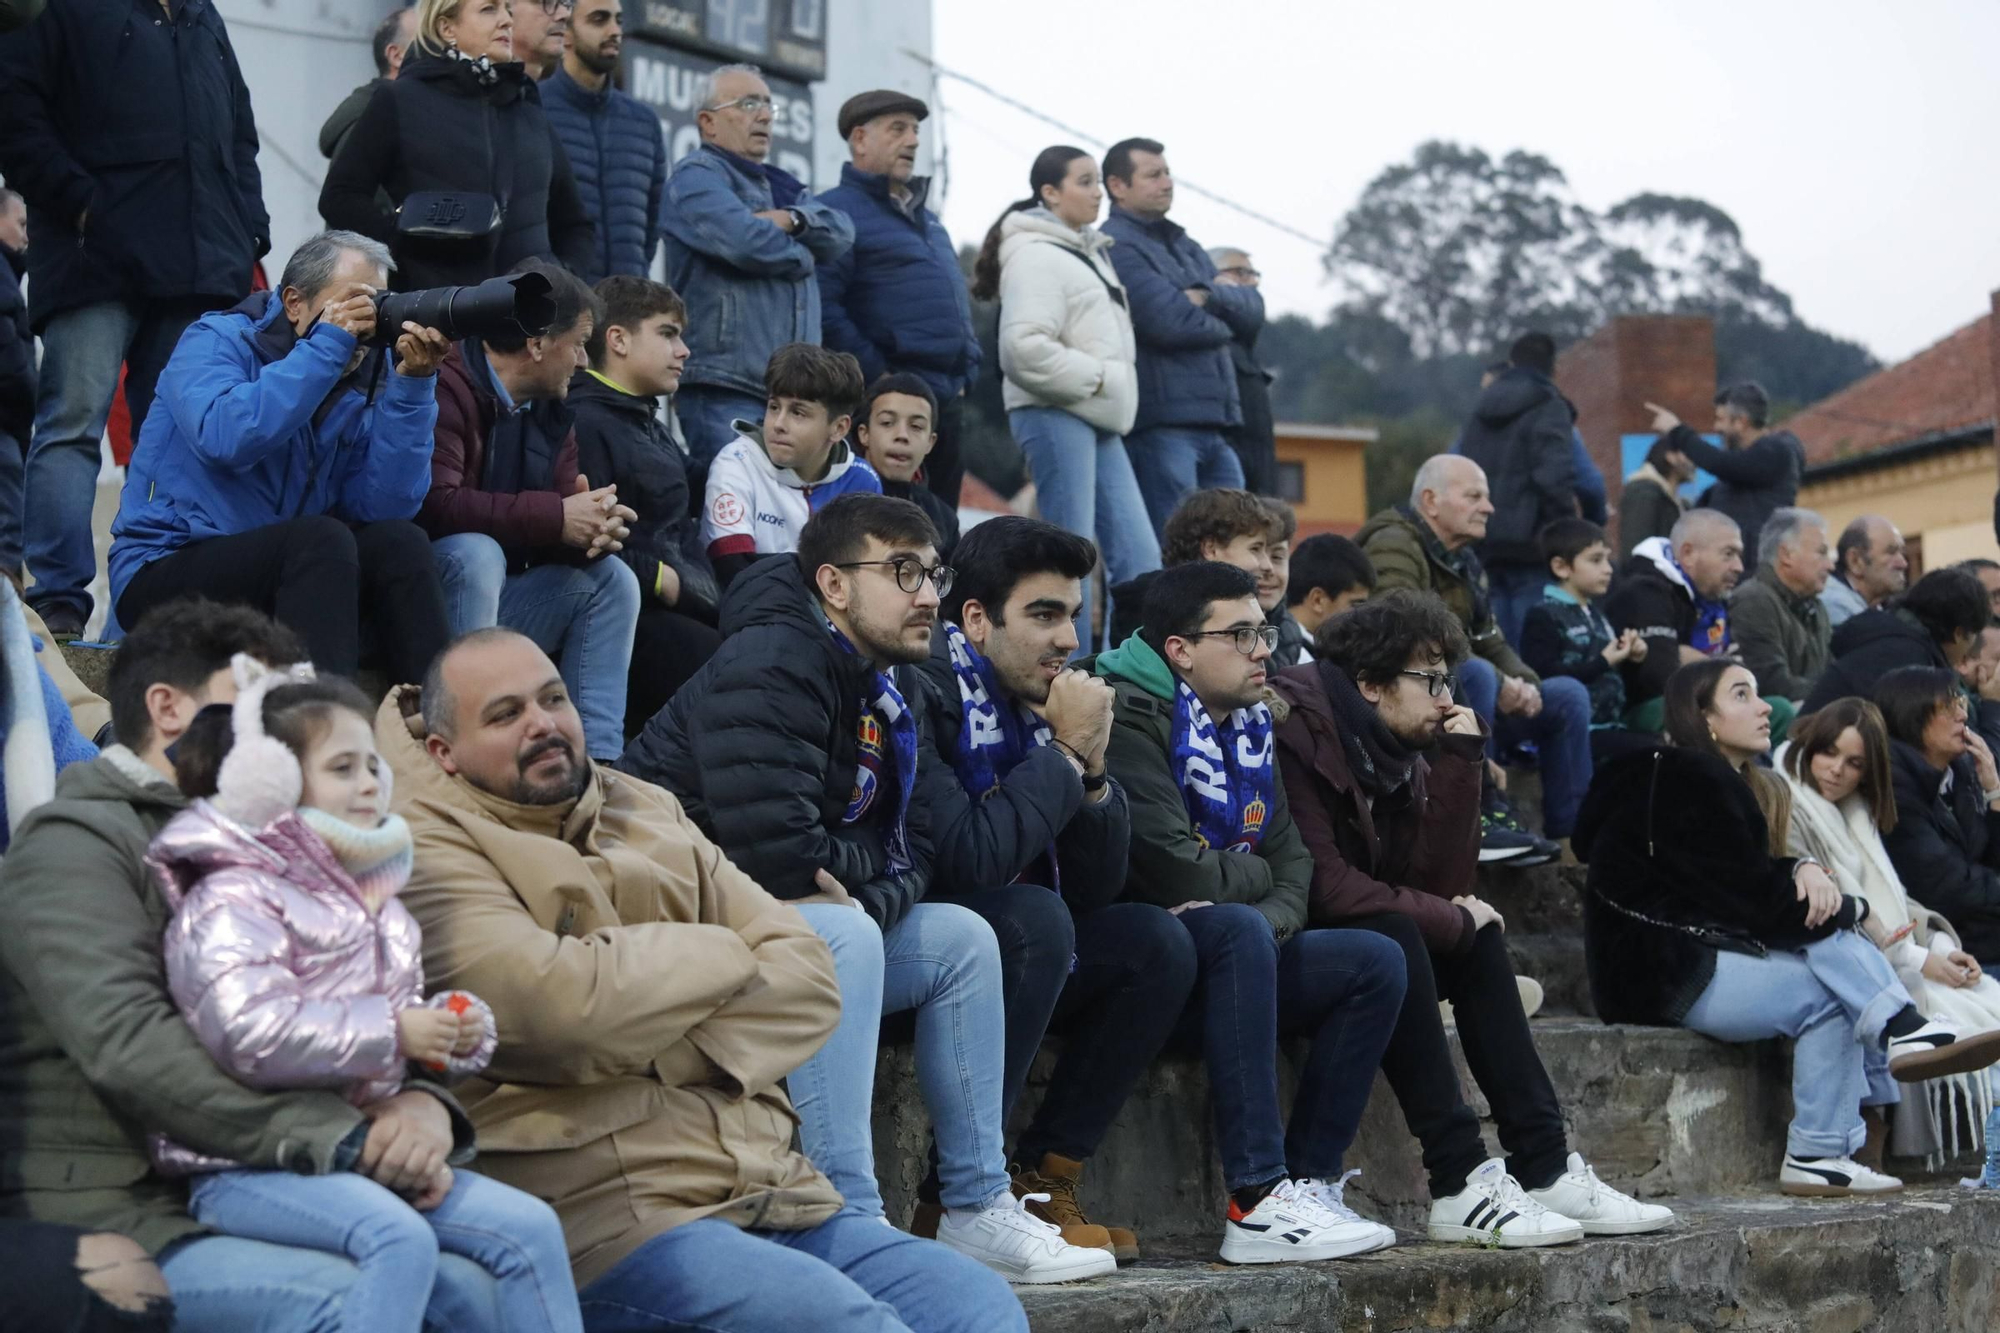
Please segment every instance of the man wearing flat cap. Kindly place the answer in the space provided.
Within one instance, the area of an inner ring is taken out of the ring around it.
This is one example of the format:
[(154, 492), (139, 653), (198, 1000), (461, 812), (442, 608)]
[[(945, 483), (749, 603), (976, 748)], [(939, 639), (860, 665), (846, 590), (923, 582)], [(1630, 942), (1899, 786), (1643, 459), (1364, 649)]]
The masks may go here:
[(878, 90), (857, 94), (842, 105), (836, 122), (852, 153), (839, 185), (819, 196), (818, 201), (851, 217), (856, 241), (842, 257), (818, 267), (824, 345), (856, 356), (869, 383), (890, 372), (918, 375), (930, 388), (937, 402), (936, 443), (924, 473), (930, 491), (955, 509), (963, 471), (959, 438), (964, 393), (978, 372), (982, 352), (972, 324), (969, 297), (953, 244), (935, 214), (926, 207), (930, 177), (914, 175), (921, 123), (929, 114), (927, 103), (905, 92)]

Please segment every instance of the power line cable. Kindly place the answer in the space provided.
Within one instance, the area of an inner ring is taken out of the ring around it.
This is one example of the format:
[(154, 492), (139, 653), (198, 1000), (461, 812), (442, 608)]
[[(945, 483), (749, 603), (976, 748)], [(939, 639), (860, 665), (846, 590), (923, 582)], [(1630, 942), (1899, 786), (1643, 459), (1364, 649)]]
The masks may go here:
[[(913, 48), (903, 48), (905, 54), (929, 66), (933, 73), (933, 87), (939, 75), (954, 79), (1006, 105), (1086, 143), (1101, 148), (1107, 146), (1107, 140), (1065, 122), (966, 73), (943, 65), (926, 53)], [(1267, 226), (1283, 234), (1305, 242), (1323, 252), (1328, 248), (1328, 238), (1246, 206), (1218, 192), (1206, 188), (1182, 176), (1176, 175), (1175, 185)]]

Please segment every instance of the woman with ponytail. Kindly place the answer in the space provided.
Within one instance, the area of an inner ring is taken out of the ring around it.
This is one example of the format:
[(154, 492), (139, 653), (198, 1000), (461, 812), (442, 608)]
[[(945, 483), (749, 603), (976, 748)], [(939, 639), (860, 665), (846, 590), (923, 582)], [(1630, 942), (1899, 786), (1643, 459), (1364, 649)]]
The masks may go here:
[[(1030, 171), (1030, 196), (1010, 206), (989, 231), (975, 266), (973, 295), (1000, 303), (999, 354), (1011, 430), (1027, 457), (1042, 518), (1099, 544), (1109, 587), (1160, 568), (1159, 547), (1122, 439), (1135, 419), (1138, 403), (1135, 341), (1124, 289), (1105, 252), (1113, 242), (1094, 227), (1104, 193), (1095, 159), (1081, 149), (1058, 145), (1039, 153)], [(1099, 637), (1092, 630), (1088, 584), (1079, 625), (1080, 653), (1094, 652)]]

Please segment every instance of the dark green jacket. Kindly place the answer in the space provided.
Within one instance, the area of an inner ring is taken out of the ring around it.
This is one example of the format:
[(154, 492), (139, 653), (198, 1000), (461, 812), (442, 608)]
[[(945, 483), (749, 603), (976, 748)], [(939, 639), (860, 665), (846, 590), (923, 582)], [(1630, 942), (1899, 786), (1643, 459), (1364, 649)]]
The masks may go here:
[(1816, 594), (1798, 595), (1783, 585), (1772, 566), (1765, 564), (1735, 590), (1729, 601), (1729, 622), (1732, 641), (1745, 666), (1756, 676), (1760, 693), (1803, 702), (1830, 661), (1832, 632), (1826, 609)]
[(1130, 812), (1131, 840), (1125, 898), (1169, 908), (1191, 901), (1248, 904), (1264, 914), (1281, 942), (1304, 927), (1314, 862), (1291, 818), (1282, 781), (1274, 782), (1273, 809), (1255, 855), (1210, 850), (1197, 841), (1171, 761), (1176, 677), (1155, 650), (1136, 635), (1096, 659), (1093, 670), (1111, 684), (1117, 697), (1106, 759), (1107, 772), (1124, 788)]
[(1393, 507), (1373, 516), (1354, 538), (1369, 557), (1378, 575), (1375, 590), (1379, 595), (1402, 587), (1438, 596), (1465, 627), (1473, 651), (1501, 673), (1539, 686), (1540, 676), (1525, 663), (1505, 639), (1492, 614), (1485, 593), (1483, 572), (1479, 575), (1480, 587), (1476, 589), (1454, 568), (1433, 556), (1417, 526), (1420, 521)]
[[(141, 760), (117, 747), (88, 764), (72, 766), (58, 778), (56, 798), (33, 812), (13, 838), (0, 883), (0, 1105), (0, 1213), (128, 1234), (152, 1253), (201, 1228), (185, 1214), (185, 1186), (154, 1173), (146, 1151), (146, 1131), (156, 1130), (199, 1152), (265, 1168), (314, 1174), (332, 1171), (341, 1141), (364, 1122), (360, 1112), (333, 1091), (259, 1092), (239, 1083), (217, 1065), (179, 1015), (167, 990), (161, 943), (170, 912), (141, 863), (151, 838), (187, 801), (164, 779), (140, 782)], [(470, 1143), (469, 1124), (449, 1099), (462, 1146)]]

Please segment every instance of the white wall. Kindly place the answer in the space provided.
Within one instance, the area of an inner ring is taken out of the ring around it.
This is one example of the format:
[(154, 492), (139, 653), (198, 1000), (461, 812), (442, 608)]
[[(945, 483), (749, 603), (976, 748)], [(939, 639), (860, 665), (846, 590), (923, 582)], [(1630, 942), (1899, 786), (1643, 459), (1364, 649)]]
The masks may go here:
[[(259, 159), (273, 231), (273, 251), (265, 263), (272, 279), (295, 246), (322, 227), (316, 203), (327, 165), (316, 144), (320, 125), (342, 98), (374, 75), (368, 44), (375, 23), (391, 8), (389, 0), (214, 0), (226, 21), (249, 87), (263, 145)], [(823, 187), (836, 182), (847, 153), (835, 124), (838, 107), (849, 95), (874, 88), (891, 88), (933, 99), (928, 66), (901, 53), (907, 47), (928, 53), (931, 48), (931, 0), (834, 0), (829, 17), (828, 79), (815, 86), (816, 121), (814, 179)], [(638, 0), (625, 0), (628, 14), (638, 8)], [(927, 149), (919, 169), (930, 170)]]

